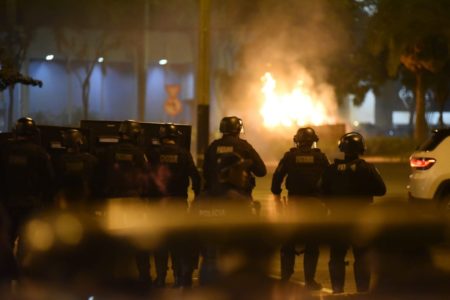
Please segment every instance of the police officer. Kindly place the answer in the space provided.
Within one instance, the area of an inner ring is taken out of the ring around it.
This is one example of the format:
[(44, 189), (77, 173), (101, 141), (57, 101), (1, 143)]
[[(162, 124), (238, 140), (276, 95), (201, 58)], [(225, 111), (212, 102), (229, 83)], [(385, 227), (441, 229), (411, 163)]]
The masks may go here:
[[(100, 168), (104, 182), (101, 193), (105, 198), (141, 197), (145, 197), (147, 186), (148, 159), (143, 150), (137, 146), (142, 130), (141, 125), (137, 122), (133, 120), (125, 120), (120, 124), (119, 131), (119, 142), (108, 147), (100, 161)], [(148, 288), (151, 284), (151, 279), (149, 265), (142, 265), (138, 259), (137, 264), (139, 275), (139, 281), (143, 288)], [(141, 256), (140, 251), (137, 252), (137, 259)]]
[[(195, 201), (193, 211), (201, 218), (226, 218), (236, 214), (242, 216), (251, 215), (252, 211), (252, 199), (246, 189), (250, 183), (252, 177), (248, 169), (252, 162), (244, 159), (241, 155), (235, 152), (225, 153), (219, 157), (216, 164), (218, 173), (218, 182), (210, 188), (202, 193)], [(215, 243), (207, 240), (201, 242), (200, 246), (201, 250), (202, 262), (199, 273), (199, 281), (200, 285), (208, 285), (217, 283), (220, 279), (220, 273), (217, 264), (220, 253), (220, 247)]]
[(250, 176), (249, 186), (242, 189), (250, 196), (255, 184), (255, 180), (254, 176), (262, 177), (266, 175), (266, 167), (259, 155), (249, 143), (239, 137), (243, 127), (243, 123), (241, 119), (235, 116), (230, 117), (224, 117), (220, 123), (220, 131), (223, 135), (221, 138), (214, 141), (210, 144), (205, 153), (205, 159), (203, 167), (203, 174), (205, 181), (205, 189), (210, 189), (219, 182), (218, 174), (217, 161), (220, 156), (226, 153), (236, 152), (245, 159), (252, 161), (248, 168)]
[(192, 182), (192, 190), (196, 196), (200, 191), (200, 175), (194, 163), (191, 153), (177, 143), (182, 134), (173, 123), (168, 123), (161, 126), (159, 130), (159, 135), (161, 142), (159, 147), (148, 153), (149, 159), (149, 164), (151, 168), (152, 178), (156, 183), (162, 197), (170, 198), (170, 202), (181, 203), (186, 208), (188, 196), (189, 178)]
[[(177, 143), (182, 134), (178, 129), (176, 125), (171, 123), (167, 123), (159, 127), (160, 146), (156, 147), (148, 153), (150, 169), (150, 186), (156, 187), (161, 201), (170, 209), (183, 214), (187, 212), (188, 204), (188, 196), (189, 178), (192, 183), (192, 189), (196, 197), (199, 194), (201, 186), (201, 177), (194, 163), (191, 153)], [(175, 286), (190, 286), (192, 283), (190, 262), (183, 259), (190, 253), (184, 253), (188, 247), (181, 242), (174, 241), (168, 248), (164, 245), (155, 252), (155, 264), (157, 275), (155, 282), (156, 286), (163, 287), (165, 283), (168, 261), (168, 252), (170, 252), (175, 282)]]
[[(319, 139), (314, 130), (309, 127), (305, 128), (300, 128), (294, 136), (293, 140), (296, 146), (287, 151), (280, 161), (273, 175), (271, 190), (274, 195), (277, 205), (280, 205), (280, 195), (282, 191), (281, 186), (284, 179), (286, 176), (286, 188), (288, 192), (289, 209), (302, 214), (315, 214), (314, 216), (318, 218), (325, 218), (325, 209), (322, 205), (318, 197), (319, 193), (319, 188), (318, 183), (324, 170), (330, 164), (325, 154), (318, 149), (313, 147)], [(313, 290), (321, 289), (322, 286), (318, 283), (314, 279), (319, 256), (319, 246), (313, 241), (306, 241), (304, 251), (304, 274), (306, 287)], [(281, 252), (281, 277), (283, 281), (288, 281), (293, 273), (296, 253), (295, 244), (294, 240), (282, 245)]]
[(96, 174), (98, 161), (96, 157), (89, 153), (81, 151), (81, 147), (85, 144), (85, 138), (79, 130), (75, 129), (68, 129), (62, 133), (63, 143), (67, 151), (55, 160), (56, 188), (56, 202), (60, 208), (65, 208), (69, 206), (82, 204), (89, 200), (93, 186), (94, 179)]
[(325, 171), (321, 180), (321, 188), (323, 193), (326, 197), (326, 201), (329, 208), (331, 217), (341, 224), (349, 224), (350, 228), (343, 228), (344, 236), (338, 235), (339, 237), (330, 244), (330, 254), (329, 269), (333, 292), (342, 294), (345, 281), (345, 257), (349, 248), (352, 247), (354, 258), (354, 270), (356, 286), (359, 292), (364, 292), (368, 291), (370, 282), (370, 272), (367, 261), (367, 247), (354, 243), (349, 237), (345, 235), (349, 230), (364, 209), (373, 202), (373, 196), (381, 196), (385, 194), (386, 190), (385, 184), (378, 171), (373, 165), (360, 158), (365, 150), (365, 144), (362, 135), (356, 132), (351, 132), (342, 136), (339, 142), (339, 150), (344, 153), (344, 159), (336, 159)]
[[(1, 152), (0, 159), (0, 170), (1, 200), (9, 218), (9, 241), (12, 249), (15, 242), (19, 235), (21, 228), (33, 213), (50, 203), (51, 191), (51, 185), (53, 178), (53, 172), (49, 156), (45, 149), (36, 143), (39, 136), (39, 131), (33, 119), (28, 117), (24, 117), (17, 120), (14, 130), (14, 140), (4, 146)], [(20, 242), (19, 251), (23, 249)]]
[(107, 198), (122, 197), (138, 197), (145, 195), (146, 181), (146, 174), (148, 167), (148, 163), (146, 155), (137, 145), (139, 136), (141, 135), (141, 126), (138, 122), (131, 120), (127, 120), (122, 122), (119, 128), (119, 142), (108, 147), (100, 161), (104, 179), (103, 194)]
[(248, 169), (253, 162), (250, 160), (245, 158), (236, 152), (229, 152), (219, 156), (216, 164), (218, 173), (217, 174), (217, 183), (205, 192), (202, 196), (208, 195), (217, 201), (221, 199), (227, 202), (235, 202), (249, 205), (253, 202), (251, 196), (248, 194), (246, 189), (252, 180), (252, 176)]

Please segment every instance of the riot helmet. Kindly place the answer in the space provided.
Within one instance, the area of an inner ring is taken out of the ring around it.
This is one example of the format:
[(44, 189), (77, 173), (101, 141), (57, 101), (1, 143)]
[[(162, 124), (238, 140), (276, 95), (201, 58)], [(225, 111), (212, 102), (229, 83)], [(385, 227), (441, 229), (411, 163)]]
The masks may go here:
[(224, 134), (239, 134), (241, 131), (243, 127), (243, 123), (241, 119), (235, 116), (230, 116), (232, 117), (225, 117), (221, 120), (220, 125), (220, 132)]
[(363, 136), (357, 132), (349, 132), (342, 136), (340, 140), (339, 141), (338, 146), (340, 151), (346, 154), (353, 154), (362, 155), (365, 151), (365, 144)]
[(175, 139), (182, 135), (182, 134), (178, 129), (175, 124), (171, 123), (167, 123), (159, 127), (159, 136), (161, 139), (168, 138)]
[(24, 137), (28, 137), (37, 135), (39, 132), (39, 130), (36, 125), (33, 119), (29, 117), (23, 117), (19, 119), (18, 119), (15, 125), (14, 132), (17, 136)]
[(126, 120), (121, 123), (121, 124), (119, 128), (119, 133), (122, 139), (128, 139), (137, 142), (137, 139), (141, 132), (142, 131), (141, 126), (137, 121), (131, 120)]
[(304, 127), (306, 128), (302, 128), (298, 129), (297, 133), (294, 135), (293, 140), (296, 145), (306, 145), (311, 146), (314, 142), (318, 142), (319, 139), (315, 132), (313, 128), (309, 127)]
[(252, 161), (243, 159), (237, 152), (223, 153), (217, 160), (217, 166), (219, 173), (219, 183), (227, 183), (237, 188), (242, 189), (247, 188), (250, 182), (250, 175), (248, 169), (248, 167)]
[(63, 141), (63, 145), (68, 148), (75, 148), (80, 146), (84, 144), (85, 143), (85, 139), (83, 135), (79, 130), (75, 129), (68, 129), (62, 133)]

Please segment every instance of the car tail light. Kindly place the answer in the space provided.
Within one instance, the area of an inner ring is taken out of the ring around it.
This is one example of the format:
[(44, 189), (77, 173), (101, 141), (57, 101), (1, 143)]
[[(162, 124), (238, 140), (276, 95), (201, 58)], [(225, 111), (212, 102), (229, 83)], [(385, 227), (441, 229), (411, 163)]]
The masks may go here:
[(410, 166), (413, 168), (420, 170), (426, 170), (430, 168), (435, 164), (436, 160), (437, 159), (431, 158), (417, 157), (414, 157), (410, 158)]

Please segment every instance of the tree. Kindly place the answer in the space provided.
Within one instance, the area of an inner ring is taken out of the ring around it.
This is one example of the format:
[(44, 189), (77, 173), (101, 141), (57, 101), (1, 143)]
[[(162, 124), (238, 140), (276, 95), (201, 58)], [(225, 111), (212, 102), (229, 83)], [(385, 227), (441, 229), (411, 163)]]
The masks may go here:
[(436, 103), (438, 107), (439, 115), (438, 126), (442, 128), (445, 126), (443, 118), (443, 114), (446, 102), (449, 98), (450, 94), (450, 60), (445, 67), (443, 67), (441, 71), (433, 74), (432, 79), (433, 83), (431, 88), (434, 93), (434, 98)]
[[(409, 44), (400, 56), (400, 61), (408, 70), (414, 74), (416, 79), (415, 84), (416, 112), (416, 125), (415, 138), (419, 141), (423, 140), (427, 134), (427, 126), (425, 118), (425, 93), (427, 89), (426, 81), (427, 77), (430, 77), (430, 73), (435, 74), (441, 72), (446, 62), (448, 55), (447, 41), (445, 38), (433, 36), (428, 36), (424, 38), (421, 38), (417, 41)], [(443, 110), (445, 93), (442, 88), (442, 83), (438, 83), (435, 86), (436, 95), (441, 103), (441, 111)], [(442, 80), (444, 76), (440, 76), (441, 80)]]
[[(90, 82), (92, 73), (96, 65), (103, 60), (110, 50), (119, 44), (118, 38), (114, 36), (109, 32), (102, 31), (61, 29), (57, 28), (54, 32), (58, 47), (58, 51), (65, 54), (65, 65), (69, 74), (74, 73), (82, 89), (82, 97), (83, 111), (82, 118), (89, 119)], [(106, 69), (104, 64), (102, 64), (102, 72), (105, 73)], [(76, 68), (77, 65), (81, 66), (82, 70)]]
[(356, 1), (350, 0), (343, 6), (341, 15), (342, 21), (345, 25), (350, 40), (346, 48), (328, 64), (329, 74), (328, 81), (333, 84), (338, 100), (341, 101), (351, 95), (353, 96), (353, 102), (356, 106), (362, 104), (368, 91), (372, 90), (376, 96), (380, 86), (385, 83), (388, 78), (387, 71), (382, 67), (386, 54), (382, 52), (375, 55), (371, 54), (367, 45), (367, 29), (371, 18), (376, 8), (377, 0), (366, 0)]
[(17, 8), (16, 1), (9, 1), (4, 4), (5, 9), (1, 17), (0, 26), (0, 71), (1, 91), (8, 89), (9, 95), (9, 101), (7, 119), (8, 129), (11, 129), (13, 123), (14, 101), (14, 89), (16, 83), (29, 84), (42, 86), (42, 82), (33, 79), (21, 74), (22, 65), (26, 57), (28, 49), (34, 34), (33, 26), (25, 21), (20, 24), (17, 21)]
[(398, 77), (400, 63), (404, 66), (406, 70), (413, 73), (415, 77), (416, 118), (415, 123), (414, 138), (420, 143), (427, 135), (427, 124), (425, 118), (425, 102), (424, 97), (426, 89), (424, 82), (424, 77), (441, 72), (448, 61), (448, 42), (450, 35), (448, 28), (450, 28), (450, 7), (447, 0), (437, 0), (433, 1), (419, 0), (400, 1), (378, 0), (377, 11), (374, 15), (368, 28), (369, 44), (372, 55), (377, 56), (386, 52), (385, 65), (388, 75), (392, 77)]
[(50, 24), (53, 28), (55, 38), (59, 52), (64, 55), (66, 69), (69, 74), (74, 74), (79, 83), (81, 88), (82, 106), (82, 118), (87, 119), (89, 115), (90, 90), (91, 76), (96, 65), (101, 63), (102, 73), (106, 73), (106, 64), (108, 54), (120, 46), (123, 33), (119, 28), (124, 15), (129, 11), (124, 7), (122, 2), (115, 0), (110, 1), (106, 0), (77, 1), (67, 0), (62, 2), (58, 1), (47, 0), (47, 10), (50, 6), (54, 12)]

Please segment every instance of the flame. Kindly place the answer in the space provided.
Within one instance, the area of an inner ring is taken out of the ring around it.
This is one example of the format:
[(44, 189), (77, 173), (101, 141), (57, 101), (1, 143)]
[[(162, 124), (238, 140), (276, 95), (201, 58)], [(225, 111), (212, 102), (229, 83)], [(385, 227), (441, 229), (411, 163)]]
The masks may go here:
[(266, 72), (261, 79), (263, 83), (262, 92), (264, 95), (265, 101), (260, 111), (263, 117), (265, 126), (269, 128), (273, 128), (281, 126), (286, 127), (312, 125), (318, 126), (319, 125), (330, 124), (335, 122), (334, 117), (329, 113), (328, 109), (322, 101), (316, 100), (311, 91), (308, 91), (303, 81), (299, 80), (294, 88), (289, 92), (282, 94), (276, 92), (276, 82), (271, 73)]

